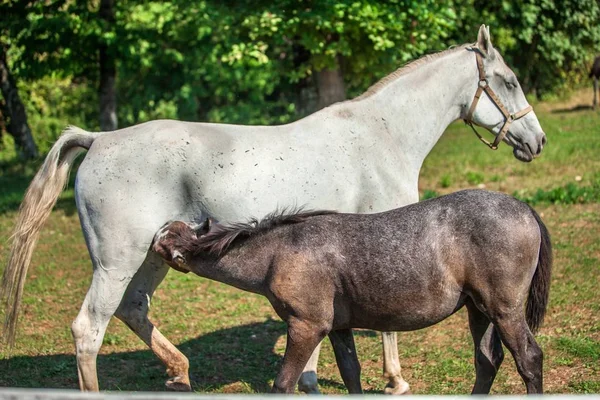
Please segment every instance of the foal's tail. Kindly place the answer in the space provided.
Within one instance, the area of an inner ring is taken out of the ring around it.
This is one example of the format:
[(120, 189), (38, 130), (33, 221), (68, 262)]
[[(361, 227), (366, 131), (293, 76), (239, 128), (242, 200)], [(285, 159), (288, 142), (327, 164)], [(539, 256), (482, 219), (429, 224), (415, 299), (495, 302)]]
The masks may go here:
[(26, 276), (32, 253), (42, 227), (49, 215), (67, 181), (69, 172), (76, 157), (85, 149), (89, 149), (95, 139), (100, 134), (87, 132), (75, 127), (68, 127), (54, 144), (41, 167), (33, 179), (26, 192), (20, 207), (17, 221), (12, 237), (12, 241), (8, 264), (4, 271), (0, 288), (0, 297), (5, 308), (4, 337), (11, 347), (15, 340), (18, 313), (21, 302)]
[(549, 233), (546, 227), (537, 213), (531, 208), (532, 213), (536, 220), (539, 226), (541, 235), (541, 240), (537, 267), (532, 280), (526, 307), (526, 319), (531, 332), (536, 333), (543, 321), (545, 315), (548, 302), (551, 277), (551, 272), (553, 259), (551, 242)]

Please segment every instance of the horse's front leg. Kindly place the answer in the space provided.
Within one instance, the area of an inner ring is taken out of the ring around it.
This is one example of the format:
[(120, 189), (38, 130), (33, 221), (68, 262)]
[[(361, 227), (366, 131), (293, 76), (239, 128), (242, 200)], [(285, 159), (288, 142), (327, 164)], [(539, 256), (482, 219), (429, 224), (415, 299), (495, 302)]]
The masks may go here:
[(288, 321), (287, 341), (286, 348), (281, 368), (274, 382), (272, 393), (285, 393), (289, 394), (294, 393), (295, 387), (304, 368), (312, 353), (327, 333), (328, 329), (321, 324), (315, 323), (294, 318)]
[(397, 340), (397, 336), (395, 332), (382, 332), (383, 355), (384, 359), (384, 377), (388, 379), (388, 382), (384, 390), (384, 394), (391, 394), (395, 395), (410, 394), (410, 388), (408, 383), (403, 378), (401, 374), (401, 368), (398, 355)]
[(318, 386), (317, 375), (317, 371), (318, 361), (320, 353), (321, 344), (319, 343), (313, 352), (304, 369), (300, 377), (298, 384), (298, 390), (308, 394), (320, 394)]
[(594, 75), (593, 82), (593, 90), (594, 94), (593, 103), (593, 107), (594, 111), (596, 109), (598, 105), (597, 94), (599, 89), (598, 86), (598, 77), (595, 77)]

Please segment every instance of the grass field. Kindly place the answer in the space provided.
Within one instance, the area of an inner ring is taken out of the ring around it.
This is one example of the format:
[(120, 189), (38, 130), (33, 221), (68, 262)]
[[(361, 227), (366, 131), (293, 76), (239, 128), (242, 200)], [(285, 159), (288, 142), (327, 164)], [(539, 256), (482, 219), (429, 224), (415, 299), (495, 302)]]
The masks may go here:
[[(534, 203), (552, 234), (555, 253), (555, 260), (549, 311), (537, 339), (545, 352), (545, 390), (550, 393), (600, 393), (600, 296), (597, 291), (600, 278), (600, 113), (577, 106), (580, 97), (565, 103), (541, 104), (535, 108), (548, 137), (548, 144), (541, 158), (528, 165), (515, 160), (508, 145), (495, 152), (484, 147), (462, 123), (452, 125), (424, 164), (420, 184), (422, 195), (427, 196), (478, 186), (517, 195)], [(194, 389), (201, 392), (263, 392), (268, 390), (276, 373), (284, 350), (285, 326), (276, 316), (265, 299), (204, 279), (171, 271), (154, 296), (151, 319), (189, 358)], [(78, 311), (91, 278), (91, 268), (79, 225), (72, 190), (67, 189), (43, 230), (29, 272), (17, 345), (10, 355), (5, 347), (0, 347), (0, 386), (59, 388), (77, 388), (77, 375), (70, 326)], [(461, 311), (437, 326), (419, 331), (399, 334), (399, 352), (404, 374), (415, 394), (469, 394), (474, 378), (471, 341), (465, 312)], [(161, 364), (123, 324), (112, 319), (98, 361), (100, 389), (162, 391), (167, 377)], [(8, 241), (22, 194), (34, 169), (6, 165), (0, 176), (0, 265), (4, 266), (8, 251)], [(367, 392), (380, 393), (385, 385), (382, 375), (382, 351), (379, 333), (358, 330), (355, 335), (363, 372), (362, 383)], [(346, 393), (327, 342), (323, 347), (319, 368), (319, 382), (324, 393)], [(508, 352), (493, 388), (493, 393), (517, 394), (526, 392)]]

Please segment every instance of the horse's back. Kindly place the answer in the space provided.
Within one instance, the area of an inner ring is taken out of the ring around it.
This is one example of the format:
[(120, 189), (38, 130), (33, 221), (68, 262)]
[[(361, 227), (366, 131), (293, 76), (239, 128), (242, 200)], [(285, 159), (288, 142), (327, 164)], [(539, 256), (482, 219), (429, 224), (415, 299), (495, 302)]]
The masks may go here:
[[(304, 204), (320, 208), (338, 209), (349, 212), (363, 212), (387, 209), (411, 201), (415, 192), (405, 180), (389, 182), (386, 174), (379, 174), (380, 164), (391, 163), (384, 154), (378, 154), (375, 161), (366, 159), (359, 147), (356, 152), (344, 147), (348, 132), (315, 115), (291, 124), (272, 127), (183, 122), (167, 120), (152, 121), (102, 135), (95, 140), (78, 172), (77, 194), (78, 202), (84, 210), (94, 210), (94, 218), (105, 220), (112, 224), (129, 219), (137, 220), (146, 219), (157, 221), (144, 225), (157, 229), (169, 219), (191, 220), (209, 215), (219, 220), (231, 221), (242, 220), (250, 216), (261, 217), (279, 206)], [(351, 140), (369, 142), (368, 138), (351, 133)], [(371, 165), (368, 175), (364, 168)]]

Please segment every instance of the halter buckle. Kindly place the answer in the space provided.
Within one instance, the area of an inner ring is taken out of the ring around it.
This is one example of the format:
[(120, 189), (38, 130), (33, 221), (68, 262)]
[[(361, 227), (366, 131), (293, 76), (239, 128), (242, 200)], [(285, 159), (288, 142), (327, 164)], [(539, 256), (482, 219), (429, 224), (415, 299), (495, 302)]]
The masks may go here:
[(479, 80), (479, 87), (483, 88), (484, 90), (488, 85), (489, 87), (489, 84), (487, 80), (487, 78), (486, 78)]

